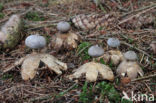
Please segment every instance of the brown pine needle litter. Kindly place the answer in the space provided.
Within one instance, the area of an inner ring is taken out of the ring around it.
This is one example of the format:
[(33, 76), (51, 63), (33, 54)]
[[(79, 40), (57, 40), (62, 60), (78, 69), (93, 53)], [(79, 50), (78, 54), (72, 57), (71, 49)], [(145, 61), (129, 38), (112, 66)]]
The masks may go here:
[[(124, 103), (121, 98), (124, 96), (123, 92), (130, 97), (133, 90), (133, 93), (150, 94), (156, 97), (156, 63), (155, 44), (151, 44), (156, 42), (156, 0), (150, 0), (147, 1), (141, 0), (69, 0), (1, 0), (0, 5), (0, 27), (2, 28), (12, 15), (18, 15), (24, 24), (22, 30), (18, 32), (21, 36), (17, 44), (17, 39), (14, 39), (15, 35), (10, 35), (11, 39), (5, 39), (8, 37), (8, 33), (13, 34), (16, 29), (14, 25), (5, 31), (0, 28), (0, 101), (7, 103), (12, 102), (21, 103), (25, 102), (42, 103), (79, 103), (105, 103), (112, 102)], [(137, 59), (136, 61), (144, 73), (144, 75), (137, 75), (137, 77), (132, 80), (126, 75), (122, 77), (116, 73), (116, 70), (121, 61), (114, 65), (111, 58), (107, 62), (102, 58), (93, 58), (87, 54), (90, 46), (97, 44), (104, 49), (105, 54), (116, 50), (122, 53), (129, 51), (134, 51), (137, 55)], [(47, 58), (39, 58), (34, 61), (30, 60), (31, 63), (25, 63), (26, 67), (32, 67), (37, 64), (33, 69), (35, 74), (31, 80), (23, 80), (21, 76), (23, 58), (29, 55), (37, 55), (39, 54), (46, 54), (56, 58), (53, 60), (47, 60)], [(45, 47), (37, 50), (26, 47), (25, 42), (26, 37), (35, 34), (39, 34), (45, 37), (47, 43)], [(57, 29), (57, 24), (62, 21), (68, 22), (72, 28), (68, 31), (70, 32), (60, 33)], [(120, 46), (117, 48), (108, 47), (107, 42), (108, 38), (118, 38), (120, 41)], [(99, 65), (105, 65), (111, 72), (112, 78), (104, 77), (109, 75), (103, 75), (109, 70), (99, 71), (104, 69), (92, 68), (97, 66), (88, 65), (93, 62)], [(11, 42), (8, 40), (14, 40), (15, 45), (11, 48), (3, 48)], [(78, 73), (80, 76), (71, 80), (67, 77), (71, 75), (75, 76), (74, 73)], [(86, 72), (80, 73), (79, 67), (84, 66), (85, 64), (85, 71), (82, 67), (81, 70)], [(58, 61), (65, 64), (65, 66), (58, 65)], [(65, 34), (72, 34), (75, 36), (73, 38)], [(59, 42), (54, 42), (59, 40), (62, 39), (61, 43)], [(90, 75), (90, 71), (95, 73), (91, 74)], [(132, 102), (137, 103), (137, 100)]]

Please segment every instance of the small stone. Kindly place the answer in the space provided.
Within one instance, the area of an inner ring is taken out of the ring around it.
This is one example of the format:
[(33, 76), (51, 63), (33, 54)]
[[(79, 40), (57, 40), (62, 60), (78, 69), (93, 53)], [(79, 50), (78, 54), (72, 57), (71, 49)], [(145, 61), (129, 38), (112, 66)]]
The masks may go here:
[(108, 46), (112, 47), (116, 47), (120, 46), (120, 42), (118, 38), (109, 38), (107, 41)]
[(68, 32), (69, 31), (71, 26), (69, 26), (71, 25), (67, 22), (62, 21), (57, 24), (57, 29), (61, 32)]
[(133, 51), (126, 51), (128, 52), (124, 53), (124, 57), (128, 60), (137, 60), (137, 54)]
[(104, 53), (104, 49), (98, 46), (99, 45), (93, 45), (95, 46), (91, 46), (88, 50), (88, 54), (93, 57), (98, 57), (103, 55)]
[(30, 48), (35, 49), (43, 48), (46, 44), (46, 39), (42, 36), (35, 34), (37, 35), (31, 35), (27, 37), (25, 41), (25, 45)]

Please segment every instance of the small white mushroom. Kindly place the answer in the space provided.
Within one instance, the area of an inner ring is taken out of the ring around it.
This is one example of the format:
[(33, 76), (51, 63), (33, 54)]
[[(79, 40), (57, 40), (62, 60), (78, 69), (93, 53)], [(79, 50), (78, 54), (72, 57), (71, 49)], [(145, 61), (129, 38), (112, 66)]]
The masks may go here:
[(71, 25), (67, 22), (62, 21), (57, 24), (57, 29), (61, 32), (68, 32), (69, 31), (71, 26), (69, 26)]
[(70, 75), (69, 78), (70, 79), (72, 80), (74, 78), (79, 78), (82, 74), (86, 74), (86, 80), (90, 82), (95, 82), (97, 80), (98, 74), (100, 74), (102, 78), (107, 80), (112, 81), (114, 80), (114, 75), (111, 69), (107, 66), (106, 65), (94, 62), (90, 62), (88, 63), (87, 63), (79, 67), (74, 74)]
[(46, 39), (44, 37), (37, 34), (35, 35), (31, 35), (26, 38), (25, 43), (26, 46), (32, 49), (37, 49), (45, 47), (46, 43)]
[(138, 75), (138, 72), (142, 77), (144, 73), (143, 72), (141, 68), (138, 64), (137, 62), (131, 61), (125, 61), (127, 60), (123, 61), (122, 64), (121, 62), (117, 69), (117, 74), (121, 75), (119, 76), (124, 76), (125, 78), (126, 74), (131, 80), (135, 79)]
[(118, 38), (109, 38), (107, 41), (108, 46), (113, 47), (119, 47), (120, 46), (120, 42)]
[(137, 54), (133, 51), (128, 51), (125, 53), (124, 54), (125, 59), (130, 60), (137, 60)]
[(103, 55), (104, 53), (104, 49), (98, 46), (99, 45), (93, 45), (95, 46), (91, 46), (88, 50), (88, 54), (93, 57), (98, 57)]

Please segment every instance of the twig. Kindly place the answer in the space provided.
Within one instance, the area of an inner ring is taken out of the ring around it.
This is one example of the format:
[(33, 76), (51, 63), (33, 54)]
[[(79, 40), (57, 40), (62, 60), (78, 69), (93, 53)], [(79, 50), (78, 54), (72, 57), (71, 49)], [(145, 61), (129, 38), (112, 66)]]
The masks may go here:
[[(19, 16), (23, 16), (27, 13), (33, 9), (32, 8), (28, 9), (28, 10), (24, 12), (19, 14)], [(3, 18), (5, 19), (0, 20), (0, 24), (2, 24), (2, 23), (7, 21), (10, 17), (9, 16), (7, 17)]]
[(48, 96), (44, 96), (35, 98), (29, 100), (30, 103), (31, 101), (31, 103), (37, 100), (45, 100), (49, 99), (53, 97), (52, 95), (46, 95)]
[[(30, 100), (30, 102), (33, 102), (37, 100), (46, 100), (51, 98), (55, 96), (51, 95), (50, 95), (48, 96), (41, 97), (35, 98)], [(62, 93), (58, 95), (58, 97), (63, 95), (66, 94), (66, 93), (74, 88), (75, 88), (75, 86), (79, 83), (74, 83), (73, 85), (66, 90), (62, 92), (60, 92)]]
[[(30, 30), (34, 30), (45, 27), (56, 26), (56, 24), (52, 23), (51, 24), (47, 24), (38, 26), (40, 24), (36, 25), (36, 28), (35, 25), (32, 29), (32, 27), (27, 29), (29, 31)], [(29, 26), (30, 26), (30, 25), (29, 24)]]
[(27, 31), (32, 30), (34, 30), (45, 27), (56, 26), (57, 24), (56, 25), (57, 22), (65, 20), (66, 18), (61, 19), (52, 21), (46, 21), (40, 22), (39, 20), (39, 23), (34, 24), (30, 23), (32, 24), (29, 23), (28, 25), (27, 23), (28, 29), (26, 29)]
[(149, 55), (149, 54), (142, 50), (136, 47), (135, 47), (132, 45), (128, 43), (122, 41), (121, 44), (123, 44), (132, 48), (133, 48), (138, 51), (141, 52), (147, 56), (153, 59), (154, 60), (156, 60), (156, 58), (153, 57)]
[(18, 15), (23, 16), (29, 12), (34, 8), (32, 6), (31, 8), (24, 12)]
[(149, 91), (150, 92), (152, 93), (152, 90), (151, 89), (145, 81), (143, 82)]
[(131, 16), (126, 19), (122, 20), (117, 24), (120, 25), (128, 21), (129, 20), (133, 19), (135, 17), (139, 17), (140, 15), (145, 13), (155, 8), (156, 8), (156, 5), (148, 9), (143, 11)]
[(151, 78), (156, 77), (156, 72), (155, 74), (142, 77), (132, 80), (132, 82), (143, 80)]
[(121, 10), (125, 12), (129, 11), (123, 7), (121, 1), (120, 0), (116, 0), (119, 2), (117, 3), (116, 1), (112, 0), (111, 1), (116, 4), (117, 4), (117, 8), (120, 10)]
[(124, 17), (133, 13), (139, 12), (143, 10), (147, 9), (156, 5), (156, 4), (153, 4), (151, 5), (137, 9), (138, 10), (131, 11), (122, 15), (121, 17)]
[(9, 65), (10, 66), (6, 68), (3, 72), (4, 73), (5, 73), (11, 70), (15, 67), (21, 64), (23, 63), (21, 62), (23, 62), (25, 58), (21, 58), (18, 60), (14, 62), (16, 63)]
[(75, 88), (78, 84), (77, 82), (75, 83), (70, 87), (66, 90), (60, 93), (59, 93), (58, 97), (63, 96), (65, 94), (69, 91), (70, 91)]
[(130, 3), (131, 11), (134, 11), (133, 6), (132, 0), (130, 0)]

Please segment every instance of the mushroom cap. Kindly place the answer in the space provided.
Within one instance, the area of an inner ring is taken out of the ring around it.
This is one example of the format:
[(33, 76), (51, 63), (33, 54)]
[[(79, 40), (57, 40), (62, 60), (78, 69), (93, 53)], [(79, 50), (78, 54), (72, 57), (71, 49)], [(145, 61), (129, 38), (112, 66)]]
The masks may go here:
[(95, 45), (91, 46), (88, 50), (88, 54), (93, 57), (98, 57), (103, 55), (104, 53), (104, 49), (98, 46), (98, 45)]
[(124, 53), (124, 57), (128, 60), (137, 60), (137, 54), (133, 51), (126, 51), (128, 52)]
[(46, 44), (46, 39), (44, 37), (37, 34), (35, 35), (31, 35), (27, 37), (25, 41), (25, 45), (30, 48), (35, 49), (43, 48)]
[(70, 28), (71, 27), (69, 23), (64, 21), (62, 21), (57, 24), (57, 29), (62, 32), (68, 32)]
[(109, 38), (107, 41), (108, 46), (112, 47), (116, 47), (120, 46), (120, 42), (118, 38)]

